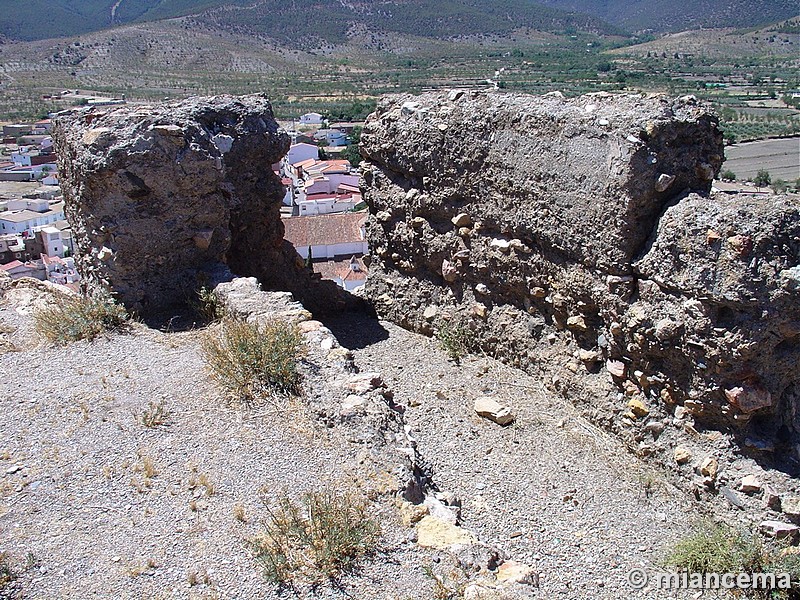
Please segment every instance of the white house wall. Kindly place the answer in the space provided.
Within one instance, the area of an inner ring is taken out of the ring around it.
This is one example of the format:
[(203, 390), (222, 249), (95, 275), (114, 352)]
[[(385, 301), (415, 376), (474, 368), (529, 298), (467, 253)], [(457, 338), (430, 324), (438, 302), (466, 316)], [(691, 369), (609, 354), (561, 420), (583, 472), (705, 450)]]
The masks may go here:
[[(312, 259), (321, 259), (325, 258), (330, 259), (340, 256), (362, 255), (367, 253), (368, 247), (366, 240), (365, 241), (355, 242), (326, 245), (316, 245), (312, 246)], [(308, 249), (307, 245), (295, 248), (303, 259), (307, 259)]]
[(319, 155), (319, 150), (317, 146), (305, 143), (303, 143), (292, 146), (286, 156), (285, 161), (289, 164), (297, 164), (295, 163), (311, 159), (318, 159)]

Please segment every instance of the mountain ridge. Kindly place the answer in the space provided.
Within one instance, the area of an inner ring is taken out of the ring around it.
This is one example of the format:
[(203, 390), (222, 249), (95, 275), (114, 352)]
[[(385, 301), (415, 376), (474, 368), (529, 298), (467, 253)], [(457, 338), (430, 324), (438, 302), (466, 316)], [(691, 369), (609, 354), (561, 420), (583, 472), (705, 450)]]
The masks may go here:
[(577, 30), (599, 33), (615, 33), (639, 31), (670, 32), (699, 28), (748, 27), (766, 24), (797, 16), (800, 11), (793, 0), (700, 0), (688, 6), (662, 0), (500, 0), (490, 2), (479, 0), (382, 0), (378, 2), (325, 0), (293, 0), (288, 3), (275, 0), (57, 0), (31, 0), (16, 4), (0, 16), (0, 35), (14, 40), (29, 41), (85, 34), (122, 25), (148, 22), (185, 16), (200, 24), (214, 23), (218, 26), (284, 39), (308, 35), (324, 39), (344, 35), (355, 25), (388, 32), (426, 34), (438, 38), (456, 37), (478, 33), (496, 33), (522, 26), (549, 32)]
[[(329, 38), (335, 35), (345, 35), (354, 24), (399, 33), (416, 33), (430, 31), (433, 37), (442, 38), (510, 30), (519, 27), (529, 27), (546, 31), (581, 30), (606, 33), (618, 33), (619, 29), (593, 16), (566, 11), (527, 0), (500, 0), (489, 3), (478, 0), (448, 0), (441, 2), (426, 0), (395, 0), (376, 3), (357, 1), (344, 3), (337, 0), (293, 0), (290, 4), (273, 0), (204, 0), (198, 3), (187, 0), (60, 0), (54, 2), (31, 0), (0, 16), (0, 34), (16, 40), (27, 41), (86, 34), (115, 26), (178, 17), (191, 17), (193, 22), (201, 24), (212, 22), (226, 29), (243, 30), (284, 39), (299, 36)], [(44, 13), (50, 17), (46, 20), (41, 18)]]
[(800, 6), (792, 0), (700, 0), (690, 4), (673, 2), (669, 0), (538, 0), (543, 4), (551, 7), (593, 15), (630, 31), (638, 31), (648, 29), (658, 32), (672, 32), (699, 28), (748, 27), (763, 25), (794, 17), (800, 14)]

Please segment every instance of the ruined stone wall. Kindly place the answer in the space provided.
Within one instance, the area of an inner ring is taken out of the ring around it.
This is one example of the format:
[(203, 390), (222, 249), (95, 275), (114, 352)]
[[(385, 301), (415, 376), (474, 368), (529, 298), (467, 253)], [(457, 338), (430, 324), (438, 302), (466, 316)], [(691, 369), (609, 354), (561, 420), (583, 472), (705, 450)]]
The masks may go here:
[(257, 95), (241, 97), (221, 96), (144, 106), (101, 107), (58, 116), (53, 132), (66, 213), (74, 232), (78, 267), (89, 290), (109, 289), (129, 308), (145, 315), (184, 302), (224, 263), (237, 275), (256, 276), (266, 288), (293, 291), (313, 310), (334, 308), (345, 301), (334, 284), (313, 279), (290, 244), (284, 241), (279, 209), (285, 191), (271, 167), (287, 153), (290, 141), (278, 127), (267, 98)]
[(657, 450), (664, 423), (683, 415), (700, 425), (729, 428), (755, 451), (779, 451), (781, 461), (794, 455), (800, 429), (800, 291), (800, 213), (797, 196), (757, 197), (709, 195), (712, 180), (723, 162), (722, 136), (715, 116), (691, 97), (673, 100), (658, 96), (595, 94), (569, 100), (562, 97), (454, 91), (383, 99), (364, 127), (361, 149), (365, 157), (363, 191), (370, 208), (369, 239), (372, 256), (366, 294), (383, 316), (428, 335), (444, 328), (458, 332), (474, 350), (490, 352), (513, 364), (542, 374), (546, 384), (568, 395), (592, 417), (619, 432), (627, 433), (644, 455)]

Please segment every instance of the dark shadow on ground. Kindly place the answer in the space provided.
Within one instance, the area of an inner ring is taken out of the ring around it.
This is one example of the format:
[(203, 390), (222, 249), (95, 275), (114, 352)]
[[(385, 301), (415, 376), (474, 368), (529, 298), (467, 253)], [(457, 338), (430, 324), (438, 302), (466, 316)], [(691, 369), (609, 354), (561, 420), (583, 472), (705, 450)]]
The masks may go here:
[(376, 317), (361, 312), (349, 312), (336, 315), (327, 315), (320, 318), (324, 325), (329, 328), (342, 346), (349, 349), (362, 349), (378, 342), (388, 339), (389, 333), (380, 323)]
[(174, 307), (176, 308), (162, 310), (157, 312), (149, 313), (144, 316), (134, 314), (133, 318), (140, 321), (150, 328), (156, 330), (166, 333), (171, 333), (188, 331), (198, 329), (205, 327), (207, 323), (203, 322), (197, 315), (195, 311), (185, 307)]

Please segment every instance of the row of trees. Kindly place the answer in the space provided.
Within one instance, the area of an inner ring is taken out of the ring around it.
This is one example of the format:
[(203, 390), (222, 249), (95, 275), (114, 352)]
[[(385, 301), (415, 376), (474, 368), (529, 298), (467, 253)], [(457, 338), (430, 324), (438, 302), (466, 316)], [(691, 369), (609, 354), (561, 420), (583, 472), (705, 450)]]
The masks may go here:
[[(776, 194), (785, 192), (791, 187), (791, 183), (779, 178), (773, 180), (769, 171), (763, 169), (758, 171), (752, 182), (757, 188), (770, 187)], [(728, 181), (737, 181), (737, 175), (731, 170), (725, 170), (720, 175), (720, 179)], [(794, 183), (794, 190), (800, 190), (800, 177)]]

